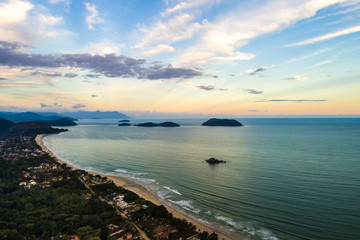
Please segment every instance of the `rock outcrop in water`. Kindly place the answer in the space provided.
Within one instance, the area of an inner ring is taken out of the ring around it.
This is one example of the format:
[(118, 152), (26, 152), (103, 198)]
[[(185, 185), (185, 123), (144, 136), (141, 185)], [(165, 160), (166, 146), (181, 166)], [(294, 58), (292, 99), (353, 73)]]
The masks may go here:
[(208, 162), (206, 163), (213, 164), (226, 163), (226, 161), (217, 159), (215, 158), (211, 158), (204, 161)]
[(118, 124), (118, 126), (131, 126), (131, 124), (127, 123), (122, 123)]
[(232, 119), (221, 119), (213, 118), (206, 121), (207, 122), (202, 123), (202, 126), (225, 126), (234, 127), (243, 126), (243, 124), (242, 124), (236, 120)]
[(145, 123), (141, 123), (134, 126), (143, 127), (180, 127), (180, 125), (176, 123), (172, 122), (167, 122), (159, 123), (147, 122)]

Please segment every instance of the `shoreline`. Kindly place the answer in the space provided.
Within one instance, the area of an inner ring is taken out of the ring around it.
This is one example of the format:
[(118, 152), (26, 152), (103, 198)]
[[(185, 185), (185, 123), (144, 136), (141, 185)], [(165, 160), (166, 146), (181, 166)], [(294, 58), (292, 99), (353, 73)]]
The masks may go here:
[[(124, 176), (112, 175), (105, 174), (84, 170), (91, 174), (97, 175), (98, 174), (103, 177), (107, 177), (108, 179), (113, 181), (116, 185), (127, 189), (137, 194), (141, 197), (147, 200), (152, 202), (157, 205), (164, 205), (169, 212), (173, 214), (173, 216), (182, 219), (184, 219), (189, 222), (196, 226), (197, 230), (206, 231), (210, 234), (214, 232), (218, 234), (219, 240), (234, 240), (238, 239), (243, 240), (248, 240), (249, 238), (245, 236), (236, 236), (228, 233), (224, 231), (213, 227), (178, 210), (173, 207), (162, 201), (150, 191), (145, 187), (136, 181)], [(50, 150), (43, 144), (43, 138), (47, 135), (43, 134), (38, 134), (35, 139), (36, 143), (40, 146), (43, 151), (47, 153), (56, 160), (59, 164), (65, 164), (75, 170), (81, 169), (71, 165), (58, 157)]]

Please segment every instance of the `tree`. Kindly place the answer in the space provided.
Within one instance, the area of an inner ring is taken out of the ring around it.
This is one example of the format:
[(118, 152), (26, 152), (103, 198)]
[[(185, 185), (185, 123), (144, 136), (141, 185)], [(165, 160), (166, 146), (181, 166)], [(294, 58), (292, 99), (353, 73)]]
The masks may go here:
[(108, 238), (108, 236), (109, 230), (107, 226), (103, 226), (101, 229), (100, 235), (100, 239), (103, 240), (107, 240)]

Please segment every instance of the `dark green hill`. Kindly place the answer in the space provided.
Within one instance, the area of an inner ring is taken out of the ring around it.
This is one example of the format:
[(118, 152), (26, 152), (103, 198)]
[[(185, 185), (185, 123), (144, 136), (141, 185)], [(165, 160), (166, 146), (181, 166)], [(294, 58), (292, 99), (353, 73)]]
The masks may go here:
[(9, 131), (10, 127), (11, 127), (16, 124), (14, 124), (14, 123), (5, 119), (1, 118), (0, 119), (0, 132), (5, 132)]
[(63, 129), (53, 128), (47, 124), (46, 123), (32, 122), (21, 122), (19, 123), (14, 125), (9, 129), (11, 133), (18, 134), (43, 134), (58, 133), (62, 132), (67, 131), (67, 129)]
[(66, 118), (62, 118), (60, 119), (49, 121), (42, 121), (45, 123), (51, 126), (76, 126), (77, 124), (73, 121)]

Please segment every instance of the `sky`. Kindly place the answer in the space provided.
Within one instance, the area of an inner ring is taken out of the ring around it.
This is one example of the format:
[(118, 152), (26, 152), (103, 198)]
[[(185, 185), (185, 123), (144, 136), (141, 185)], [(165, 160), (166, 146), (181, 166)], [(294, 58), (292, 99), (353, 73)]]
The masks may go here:
[(203, 115), (260, 116), (285, 115), (360, 115), (360, 0), (153, 0), (0, 0), (0, 111), (52, 111), (59, 112), (84, 110), (119, 111), (133, 116), (154, 115), (193, 116), (197, 114)]

